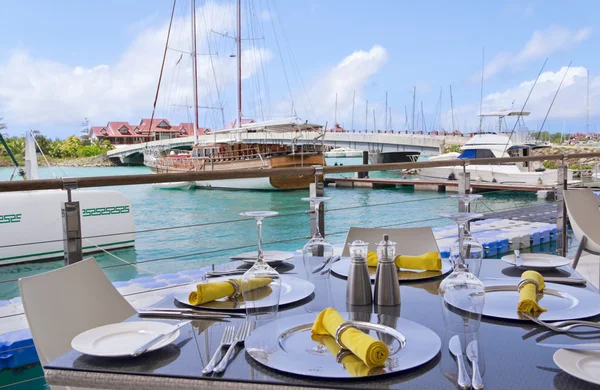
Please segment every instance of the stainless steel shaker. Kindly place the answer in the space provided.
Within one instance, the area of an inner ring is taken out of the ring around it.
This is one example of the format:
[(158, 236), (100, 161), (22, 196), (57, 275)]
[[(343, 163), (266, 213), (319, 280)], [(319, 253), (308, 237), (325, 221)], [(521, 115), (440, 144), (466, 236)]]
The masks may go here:
[(377, 245), (378, 264), (376, 274), (374, 296), (375, 305), (388, 306), (400, 305), (400, 291), (398, 279), (398, 271), (395, 262), (395, 247), (396, 243), (389, 240), (389, 236), (385, 234), (382, 241)]
[(368, 244), (360, 240), (356, 240), (349, 244), (350, 262), (347, 282), (346, 303), (350, 305), (371, 305), (372, 301), (371, 281), (366, 260), (367, 258)]

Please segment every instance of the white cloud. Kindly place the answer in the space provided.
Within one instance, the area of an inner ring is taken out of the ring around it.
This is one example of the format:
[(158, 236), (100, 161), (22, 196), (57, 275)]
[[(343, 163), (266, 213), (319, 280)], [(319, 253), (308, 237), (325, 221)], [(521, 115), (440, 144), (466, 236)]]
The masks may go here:
[[(568, 120), (585, 118), (587, 110), (587, 69), (583, 67), (570, 67), (549, 115), (550, 119)], [(568, 67), (562, 67), (561, 69), (542, 73), (524, 110), (532, 113), (526, 120), (543, 120), (561, 81)], [(507, 109), (520, 110), (524, 103), (535, 81), (535, 79), (525, 81), (508, 89), (490, 94), (484, 97), (482, 111), (486, 112)], [(473, 131), (478, 125), (479, 104), (471, 104), (457, 107), (455, 114), (461, 126), (465, 121)], [(593, 102), (597, 100), (600, 95), (600, 76), (590, 75), (590, 116), (594, 116), (599, 113)]]
[[(506, 69), (516, 69), (532, 61), (546, 57), (553, 53), (566, 50), (573, 46), (586, 40), (591, 36), (591, 29), (586, 27), (577, 29), (571, 29), (560, 26), (552, 26), (544, 30), (534, 32), (531, 37), (521, 49), (518, 53), (508, 52), (501, 52), (485, 65), (484, 74), (486, 79)], [(471, 76), (470, 81), (475, 82), (479, 81), (481, 77), (481, 73), (477, 72)]]
[[(343, 59), (323, 76), (313, 82), (308, 91), (308, 97), (312, 109), (308, 109), (308, 119), (314, 121), (329, 122), (329, 126), (333, 125), (337, 93), (337, 121), (350, 129), (351, 124), (353, 93), (356, 92), (355, 109), (355, 128), (358, 128), (358, 123), (364, 123), (365, 102), (363, 97), (365, 88), (373, 77), (382, 67), (388, 59), (388, 51), (380, 45), (374, 45), (369, 51), (359, 50), (352, 53)], [(290, 102), (283, 102), (278, 105), (280, 110), (290, 109)], [(369, 112), (375, 106), (371, 102)], [(296, 105), (304, 103), (300, 100)], [(372, 114), (368, 113), (371, 121)], [(380, 110), (381, 115), (385, 110)], [(368, 125), (372, 127), (372, 122)], [(365, 127), (361, 124), (360, 128)]]
[[(100, 124), (110, 120), (135, 120), (142, 116), (150, 116), (154, 98), (169, 24), (165, 21), (146, 29), (137, 35), (128, 48), (114, 64), (101, 64), (92, 67), (70, 66), (54, 61), (39, 58), (25, 50), (14, 50), (5, 62), (0, 62), (0, 111), (7, 125), (37, 126), (43, 131), (43, 126), (78, 126), (84, 117), (89, 117), (93, 124)], [(199, 93), (201, 104), (213, 101), (216, 106), (215, 73), (220, 88), (235, 82), (236, 76), (235, 58), (230, 58), (232, 42), (216, 44), (217, 37), (209, 31), (235, 31), (233, 5), (224, 5), (208, 2), (198, 10), (198, 29), (197, 44), (199, 53), (208, 53), (208, 39), (212, 42), (212, 51), (219, 49), (219, 56), (198, 56)], [(191, 55), (183, 54), (180, 63), (176, 64), (182, 54), (170, 50), (167, 59), (157, 108), (157, 116), (168, 114), (173, 111), (173, 104), (193, 104)], [(170, 47), (190, 51), (189, 16), (179, 15), (173, 20)], [(244, 52), (243, 78), (249, 78), (257, 71), (260, 64), (252, 60), (260, 55), (264, 63), (271, 58), (271, 52), (246, 45)]]

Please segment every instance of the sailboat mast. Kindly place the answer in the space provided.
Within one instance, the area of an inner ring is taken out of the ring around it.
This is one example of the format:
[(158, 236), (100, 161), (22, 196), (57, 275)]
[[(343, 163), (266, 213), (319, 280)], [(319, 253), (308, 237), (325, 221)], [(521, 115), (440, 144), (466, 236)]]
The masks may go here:
[(450, 93), (451, 111), (452, 128), (452, 132), (454, 132), (456, 130), (455, 126), (454, 117), (454, 113), (453, 98), (451, 84), (449, 87)]
[(385, 97), (385, 106), (384, 121), (385, 125), (384, 130), (387, 131), (388, 129), (388, 94), (386, 90)]
[(199, 119), (199, 112), (198, 91), (197, 68), (197, 42), (196, 35), (197, 37), (196, 28), (196, 0), (192, 0), (192, 40), (193, 74), (194, 102), (194, 109), (195, 119), (193, 131), (194, 140), (194, 144), (197, 144), (198, 139)]
[(338, 95), (336, 92), (335, 98), (335, 102), (334, 119), (334, 125), (336, 128), (338, 123), (337, 120), (337, 107), (338, 99)]
[(586, 122), (586, 135), (589, 134), (589, 114), (590, 110), (589, 87), (590, 86), (589, 79), (589, 68), (587, 71), (586, 92), (587, 90), (587, 100), (586, 105), (587, 103)]
[(355, 89), (353, 92), (352, 115), (351, 124), (351, 130), (354, 130), (354, 122), (355, 104)]
[(415, 114), (416, 90), (416, 86), (414, 86), (413, 94), (413, 98), (412, 117), (412, 131), (414, 134), (415, 128)]
[(366, 100), (366, 104), (365, 117), (365, 132), (369, 131), (368, 130), (368, 100)]
[(236, 40), (237, 46), (237, 96), (238, 100), (237, 119), (237, 127), (241, 129), (242, 111), (242, 69), (241, 46), (241, 0), (237, 0), (237, 36)]

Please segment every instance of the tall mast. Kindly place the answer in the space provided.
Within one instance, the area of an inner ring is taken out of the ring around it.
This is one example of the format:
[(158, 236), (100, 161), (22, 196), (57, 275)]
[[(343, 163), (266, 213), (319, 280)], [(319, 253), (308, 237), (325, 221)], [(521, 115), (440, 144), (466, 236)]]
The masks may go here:
[(373, 117), (374, 127), (374, 131), (376, 131), (377, 130), (376, 121), (375, 113), (375, 109), (373, 109)]
[(368, 100), (366, 100), (366, 104), (365, 117), (365, 132), (369, 131), (368, 130)]
[(393, 108), (389, 107), (389, 124), (388, 128), (389, 130), (393, 130), (392, 123), (392, 109)]
[(586, 122), (586, 135), (589, 134), (589, 116), (590, 108), (589, 89), (590, 84), (589, 81), (589, 70), (587, 70), (587, 83), (586, 87), (587, 93), (587, 100), (586, 105), (587, 103)]
[(237, 127), (241, 129), (242, 111), (242, 69), (241, 46), (241, 0), (237, 0), (237, 35), (236, 39), (237, 47), (237, 96), (238, 101), (237, 118)]
[(385, 123), (384, 130), (387, 131), (388, 129), (388, 94), (386, 90), (385, 97), (385, 104), (384, 123)]
[(334, 118), (334, 127), (337, 127), (337, 111), (338, 95), (336, 91), (335, 99), (335, 103)]
[(409, 130), (409, 123), (408, 118), (407, 107), (405, 104), (405, 130)]
[(480, 115), (479, 128), (479, 132), (482, 132), (482, 124), (483, 118), (482, 114), (483, 94), (484, 73), (484, 46), (482, 49), (482, 71), (481, 78), (480, 99), (480, 110), (479, 117)]
[(452, 132), (453, 132), (457, 129), (455, 129), (454, 114), (453, 98), (452, 93), (452, 89), (450, 84), (449, 88), (450, 92), (451, 111), (452, 128)]
[(412, 131), (414, 134), (415, 128), (415, 108), (416, 90), (416, 86), (414, 86), (413, 94), (413, 98), (412, 117)]
[(423, 101), (421, 101), (421, 117), (422, 117), (421, 121), (424, 132), (427, 133), (427, 128), (425, 120), (424, 112), (423, 107)]
[(351, 124), (351, 130), (354, 130), (354, 122), (355, 104), (355, 89), (353, 92), (352, 115)]
[(199, 111), (198, 92), (197, 69), (197, 63), (196, 22), (196, 0), (192, 0), (192, 40), (193, 74), (194, 104), (195, 121), (193, 130), (194, 140), (194, 144), (196, 144), (198, 139), (199, 117)]

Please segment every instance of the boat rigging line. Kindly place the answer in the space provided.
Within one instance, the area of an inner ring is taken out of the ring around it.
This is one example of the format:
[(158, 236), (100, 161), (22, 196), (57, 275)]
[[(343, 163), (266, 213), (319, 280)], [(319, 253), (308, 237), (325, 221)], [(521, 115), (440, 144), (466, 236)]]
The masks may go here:
[(506, 151), (506, 150), (518, 123), (519, 123), (519, 119), (522, 115), (523, 111), (524, 110), (533, 91), (543, 71), (548, 60), (548, 58), (546, 58), (533, 84), (523, 105), (518, 115), (512, 130), (509, 136), (506, 144), (503, 151), (503, 155)]
[(545, 123), (547, 119), (552, 107), (564, 81), (572, 63), (572, 61), (571, 61), (568, 66), (555, 93), (550, 105), (548, 109), (542, 124), (538, 132), (538, 134), (536, 138), (539, 138)]
[(484, 73), (484, 47), (482, 47), (482, 68), (481, 77), (480, 98), (480, 110), (479, 117), (480, 115), (479, 129), (480, 134), (482, 131), (482, 126), (483, 118), (482, 114), (483, 94)]

